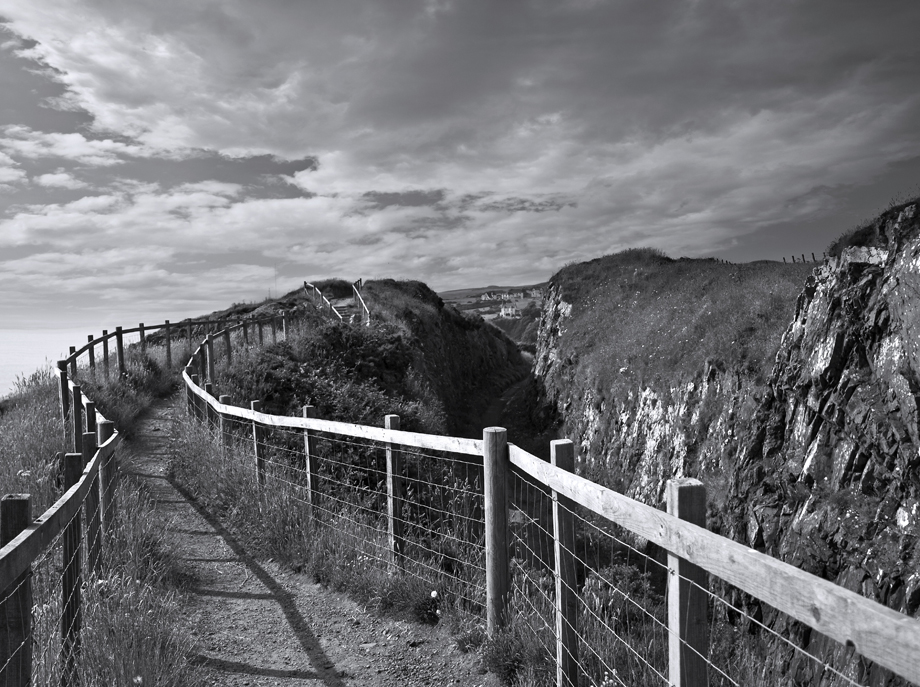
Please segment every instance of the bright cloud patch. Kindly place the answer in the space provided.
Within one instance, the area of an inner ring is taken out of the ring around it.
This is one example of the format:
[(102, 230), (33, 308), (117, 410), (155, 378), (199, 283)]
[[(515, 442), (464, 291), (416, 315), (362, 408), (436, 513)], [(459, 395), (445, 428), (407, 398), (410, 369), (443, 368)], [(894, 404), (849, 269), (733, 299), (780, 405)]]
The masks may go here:
[(141, 146), (122, 143), (111, 139), (96, 140), (87, 138), (79, 133), (48, 133), (35, 131), (26, 126), (18, 125), (8, 125), (3, 128), (0, 137), (0, 146), (7, 154), (26, 159), (53, 158), (61, 158), (89, 165), (100, 166), (116, 165), (124, 161), (124, 157), (147, 156), (153, 152)]
[(51, 173), (39, 175), (33, 178), (36, 183), (41, 186), (56, 188), (77, 189), (85, 188), (89, 185), (77, 179), (62, 169), (60, 169), (54, 173)]

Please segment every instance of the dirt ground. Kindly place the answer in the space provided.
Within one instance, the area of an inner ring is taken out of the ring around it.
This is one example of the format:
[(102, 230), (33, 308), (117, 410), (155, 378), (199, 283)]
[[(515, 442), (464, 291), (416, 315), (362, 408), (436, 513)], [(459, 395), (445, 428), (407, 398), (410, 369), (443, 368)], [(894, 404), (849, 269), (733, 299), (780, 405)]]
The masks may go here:
[(187, 575), (193, 581), (187, 593), (186, 616), (198, 641), (195, 657), (211, 685), (305, 686), (322, 685), (333, 687), (364, 685), (371, 687), (445, 685), (498, 687), (498, 679), (482, 670), (478, 655), (461, 653), (446, 629), (379, 617), (342, 595), (323, 588), (305, 576), (284, 570), (272, 560), (255, 560), (221, 523), (197, 505), (194, 500), (166, 478), (171, 435), (178, 412), (185, 412), (176, 398), (156, 404), (143, 423), (130, 450), (135, 455), (128, 469), (147, 483), (156, 500), (155, 516), (168, 526)]

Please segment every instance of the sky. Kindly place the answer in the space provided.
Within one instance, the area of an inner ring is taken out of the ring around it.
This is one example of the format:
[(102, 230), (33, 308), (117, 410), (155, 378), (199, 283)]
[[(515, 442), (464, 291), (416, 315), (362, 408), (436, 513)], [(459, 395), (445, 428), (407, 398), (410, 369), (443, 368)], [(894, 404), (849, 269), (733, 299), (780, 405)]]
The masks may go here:
[(705, 1), (591, 0), (195, 0), (0, 0), (0, 327), (109, 326), (128, 322), (174, 320), (293, 289), (306, 279), (419, 278), (436, 289), (542, 282), (566, 264), (637, 246), (658, 247), (670, 255), (749, 261), (822, 251), (835, 236), (920, 191), (920, 3), (910, 0)]

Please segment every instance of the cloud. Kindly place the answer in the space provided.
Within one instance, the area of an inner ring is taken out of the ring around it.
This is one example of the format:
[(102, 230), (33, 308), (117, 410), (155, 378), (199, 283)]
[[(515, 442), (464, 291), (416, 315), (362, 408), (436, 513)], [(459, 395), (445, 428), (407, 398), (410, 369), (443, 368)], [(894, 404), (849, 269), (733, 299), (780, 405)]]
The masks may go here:
[(3, 127), (0, 139), (0, 146), (7, 154), (26, 159), (59, 158), (94, 166), (108, 166), (122, 163), (125, 157), (146, 157), (155, 152), (140, 146), (121, 142), (110, 139), (89, 139), (79, 133), (50, 133), (35, 131), (24, 125), (8, 125)]
[(12, 189), (13, 187), (8, 184), (18, 182), (25, 180), (26, 174), (10, 156), (0, 151), (0, 184), (2, 184), (7, 188)]
[(42, 186), (55, 188), (78, 189), (85, 188), (89, 185), (77, 179), (62, 169), (58, 169), (55, 173), (50, 173), (39, 175), (33, 178), (36, 183)]

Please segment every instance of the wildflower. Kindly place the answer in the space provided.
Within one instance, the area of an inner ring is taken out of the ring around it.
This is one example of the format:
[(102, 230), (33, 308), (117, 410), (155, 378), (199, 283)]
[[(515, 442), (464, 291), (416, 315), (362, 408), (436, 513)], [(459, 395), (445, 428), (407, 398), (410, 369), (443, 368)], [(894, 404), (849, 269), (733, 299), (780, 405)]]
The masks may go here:
[(432, 590), (430, 595), (432, 599), (436, 599), (438, 596), (438, 594), (436, 590)]
[(142, 676), (139, 675), (134, 677), (132, 681), (134, 685), (143, 685), (143, 680)]

